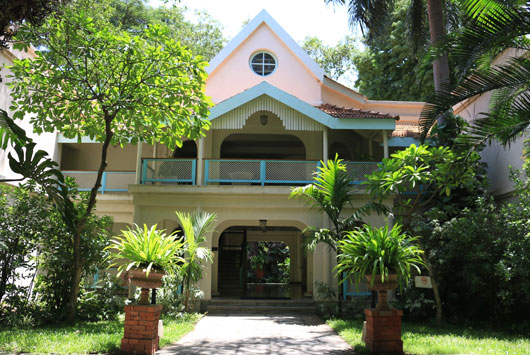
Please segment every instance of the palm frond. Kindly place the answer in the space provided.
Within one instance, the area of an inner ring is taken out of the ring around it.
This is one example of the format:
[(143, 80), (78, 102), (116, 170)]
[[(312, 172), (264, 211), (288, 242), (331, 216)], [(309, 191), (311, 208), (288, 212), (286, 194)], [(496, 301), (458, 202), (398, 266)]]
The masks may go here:
[(6, 149), (10, 141), (12, 141), (16, 144), (23, 146), (26, 142), (30, 142), (24, 130), (14, 123), (13, 119), (11, 118), (5, 110), (0, 109), (0, 149)]
[(522, 52), (517, 53), (518, 57), (509, 59), (506, 64), (484, 70), (484, 63), (490, 64), (492, 56), (495, 56), (508, 48), (525, 50), (530, 48), (530, 39), (526, 38), (530, 30), (530, 14), (525, 6), (515, 6), (499, 0), (467, 0), (462, 4), (467, 16), (467, 21), (462, 31), (444, 44), (443, 51), (451, 53), (451, 58), (455, 65), (455, 70), (458, 74), (459, 82), (455, 87), (444, 86), (442, 92), (437, 92), (424, 108), (420, 118), (423, 140), (439, 116), (446, 114), (455, 104), (480, 94), (508, 87), (515, 87), (527, 84), (529, 75), (528, 55)]
[[(479, 95), (497, 90), (508, 89), (516, 90), (520, 88), (526, 88), (530, 82), (530, 61), (528, 57), (524, 56), (522, 57), (512, 58), (505, 64), (492, 68), (487, 72), (483, 72), (475, 71), (461, 82), (453, 89), (446, 92), (443, 91), (436, 94), (433, 100), (425, 106), (420, 117), (420, 125), (422, 129), (422, 134), (424, 138), (431, 127), (436, 120), (438, 116), (449, 110), (458, 103)], [(516, 99), (511, 102), (516, 102)]]

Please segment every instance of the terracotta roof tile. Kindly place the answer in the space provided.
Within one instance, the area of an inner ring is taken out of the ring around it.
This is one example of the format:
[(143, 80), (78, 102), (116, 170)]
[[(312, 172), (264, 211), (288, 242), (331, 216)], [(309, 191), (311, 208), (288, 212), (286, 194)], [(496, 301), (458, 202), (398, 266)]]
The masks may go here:
[(352, 108), (339, 107), (334, 105), (328, 104), (322, 104), (315, 107), (322, 111), (334, 117), (339, 118), (349, 118), (353, 119), (372, 118), (392, 118), (399, 121), (399, 116), (374, 111), (370, 111)]

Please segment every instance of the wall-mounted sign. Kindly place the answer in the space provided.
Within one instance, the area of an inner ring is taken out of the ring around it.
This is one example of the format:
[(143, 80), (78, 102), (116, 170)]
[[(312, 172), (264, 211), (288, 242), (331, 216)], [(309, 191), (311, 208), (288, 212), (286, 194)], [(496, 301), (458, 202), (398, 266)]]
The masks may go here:
[(419, 288), (432, 288), (431, 278), (427, 276), (415, 276), (415, 286)]

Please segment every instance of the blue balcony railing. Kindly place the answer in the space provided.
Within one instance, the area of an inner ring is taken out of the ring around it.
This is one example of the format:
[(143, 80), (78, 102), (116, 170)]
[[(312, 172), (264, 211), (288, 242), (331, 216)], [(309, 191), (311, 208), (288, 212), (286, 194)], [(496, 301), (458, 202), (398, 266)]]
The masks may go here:
[[(319, 161), (258, 160), (214, 159), (205, 159), (204, 164), (204, 176), (202, 181), (204, 185), (285, 185), (299, 185), (308, 184), (313, 181), (313, 174), (320, 165)], [(197, 184), (197, 161), (193, 159), (142, 159), (141, 184)], [(353, 162), (347, 161), (345, 165), (353, 183), (358, 184), (365, 180), (364, 176), (377, 169), (377, 162)]]
[[(135, 171), (104, 171), (102, 177), (101, 186), (97, 191), (103, 194), (107, 192), (124, 192), (128, 191), (128, 185), (135, 183)], [(97, 171), (61, 171), (65, 177), (71, 177), (75, 178), (79, 191), (90, 191), (96, 181)]]
[(254, 184), (263, 186), (267, 184), (285, 184), (289, 185), (307, 184), (312, 181), (312, 174), (321, 163), (317, 161), (297, 161), (275, 160), (238, 160), (216, 159), (209, 159), (205, 161), (204, 185), (215, 184)]
[(175, 184), (196, 184), (196, 159), (150, 159), (144, 158), (142, 161), (142, 166), (141, 183), (144, 184), (150, 183)]

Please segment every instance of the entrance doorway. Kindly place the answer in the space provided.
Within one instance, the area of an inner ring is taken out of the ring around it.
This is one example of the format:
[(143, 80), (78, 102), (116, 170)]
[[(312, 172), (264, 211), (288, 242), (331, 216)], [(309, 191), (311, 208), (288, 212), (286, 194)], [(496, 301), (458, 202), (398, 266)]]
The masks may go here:
[(217, 265), (217, 290), (220, 297), (227, 298), (252, 299), (302, 299), (306, 291), (307, 267), (306, 257), (301, 249), (300, 236), (300, 230), (293, 227), (269, 227), (265, 229), (255, 226), (235, 226), (226, 229), (219, 238)]

